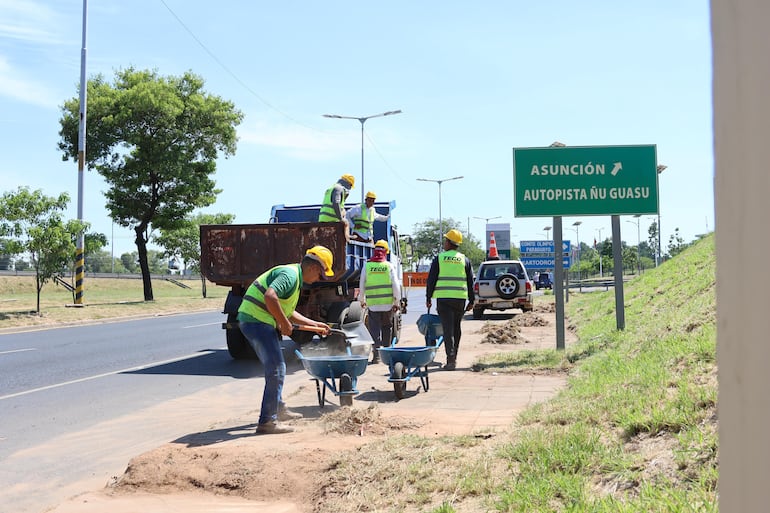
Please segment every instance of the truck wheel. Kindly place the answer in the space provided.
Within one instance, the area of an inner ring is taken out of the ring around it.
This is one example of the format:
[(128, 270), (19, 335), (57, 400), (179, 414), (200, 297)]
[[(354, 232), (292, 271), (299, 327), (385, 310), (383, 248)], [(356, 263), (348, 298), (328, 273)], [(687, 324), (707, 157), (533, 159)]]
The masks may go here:
[(360, 302), (356, 301), (352, 301), (349, 306), (347, 313), (344, 320), (345, 323), (350, 323), (360, 321), (363, 319), (364, 315), (363, 309)]
[[(226, 329), (226, 340), (229, 353), (233, 359), (258, 359), (258, 358), (254, 350), (243, 335), (239, 328)], [(229, 313), (227, 319), (228, 323), (234, 323), (237, 319), (237, 314), (233, 313)]]
[(344, 321), (348, 311), (348, 302), (335, 302), (330, 305), (327, 310), (326, 317), (326, 322), (334, 324), (342, 325)]

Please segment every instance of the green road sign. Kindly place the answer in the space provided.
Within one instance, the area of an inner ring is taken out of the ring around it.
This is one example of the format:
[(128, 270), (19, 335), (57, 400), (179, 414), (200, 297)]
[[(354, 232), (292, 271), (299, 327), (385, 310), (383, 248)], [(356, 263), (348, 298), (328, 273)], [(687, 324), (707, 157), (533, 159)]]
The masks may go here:
[(656, 214), (658, 210), (658, 191), (656, 145), (630, 146), (513, 148), (514, 182), (514, 216), (519, 217), (598, 215)]

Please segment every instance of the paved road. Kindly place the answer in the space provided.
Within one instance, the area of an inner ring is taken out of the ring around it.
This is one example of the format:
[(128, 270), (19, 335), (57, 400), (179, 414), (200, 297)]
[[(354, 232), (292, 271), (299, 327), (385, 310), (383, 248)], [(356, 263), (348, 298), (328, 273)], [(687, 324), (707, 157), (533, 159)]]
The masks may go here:
[[(39, 512), (83, 487), (73, 484), (82, 480), (95, 479), (96, 486), (103, 486), (111, 476), (121, 474), (128, 459), (143, 447), (149, 448), (200, 427), (209, 417), (204, 411), (200, 417), (176, 419), (170, 406), (168, 415), (159, 407), (238, 382), (249, 382), (248, 392), (261, 384), (245, 379), (261, 375), (261, 367), (256, 361), (233, 361), (226, 350), (219, 312), (207, 312), (21, 333), (0, 335), (0, 512)], [(259, 407), (249, 394), (239, 399), (241, 408)], [(221, 411), (211, 407), (212, 417), (220, 418)]]
[[(0, 335), (0, 513), (38, 513), (80, 491), (104, 486), (113, 476), (120, 475), (131, 457), (161, 444), (196, 431), (231, 415), (246, 416), (258, 410), (262, 390), (261, 365), (254, 361), (235, 361), (228, 355), (221, 323), (224, 317), (218, 312), (206, 312)], [(414, 325), (418, 316), (425, 312), (424, 289), (413, 288), (409, 292), (410, 310), (404, 318), (404, 325)], [(308, 376), (296, 362), (289, 362), (287, 386), (307, 380)], [(190, 412), (190, 403), (199, 404), (200, 413), (194, 417), (177, 415), (179, 411)]]

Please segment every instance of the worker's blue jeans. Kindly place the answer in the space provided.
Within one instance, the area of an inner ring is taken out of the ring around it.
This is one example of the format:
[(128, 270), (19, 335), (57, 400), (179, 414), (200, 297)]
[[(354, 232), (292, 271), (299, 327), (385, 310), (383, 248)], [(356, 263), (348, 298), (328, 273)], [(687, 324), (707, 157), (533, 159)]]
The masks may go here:
[(281, 338), (276, 328), (268, 324), (259, 322), (240, 322), (241, 331), (255, 351), (264, 368), (265, 383), (259, 419), (260, 424), (277, 421), (278, 407), (282, 404), (282, 393), (286, 372), (286, 365), (281, 347)]

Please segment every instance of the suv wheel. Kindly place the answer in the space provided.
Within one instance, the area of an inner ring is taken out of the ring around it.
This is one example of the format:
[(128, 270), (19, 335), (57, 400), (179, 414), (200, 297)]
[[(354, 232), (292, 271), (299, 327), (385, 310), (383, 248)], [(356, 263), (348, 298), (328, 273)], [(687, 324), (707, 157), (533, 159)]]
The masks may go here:
[(516, 295), (520, 287), (520, 283), (514, 275), (510, 274), (502, 274), (497, 280), (495, 284), (495, 289), (502, 299), (513, 299)]

